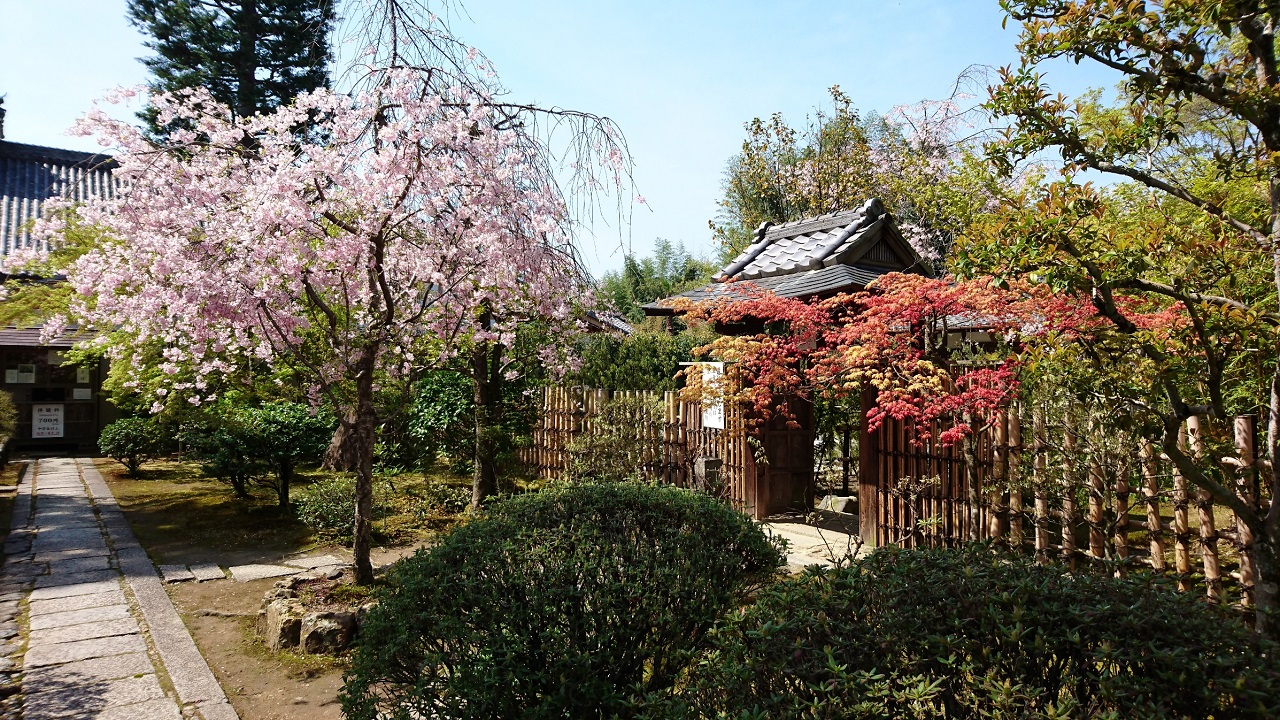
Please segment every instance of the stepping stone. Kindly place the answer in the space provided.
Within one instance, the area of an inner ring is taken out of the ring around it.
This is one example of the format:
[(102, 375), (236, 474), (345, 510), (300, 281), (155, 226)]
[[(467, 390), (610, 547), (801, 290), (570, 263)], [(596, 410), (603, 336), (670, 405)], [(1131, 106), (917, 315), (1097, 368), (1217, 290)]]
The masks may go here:
[(24, 656), (24, 666), (29, 669), (47, 665), (53, 665), (82, 660), (146, 651), (146, 645), (139, 634), (126, 635), (47, 645), (36, 645), (29, 648)]
[(225, 579), (226, 575), (223, 569), (215, 564), (201, 564), (189, 566), (189, 570), (196, 580), (200, 582)]
[(228, 568), (232, 578), (239, 582), (246, 582), (254, 580), (292, 575), (299, 573), (301, 569), (297, 567), (261, 564), (250, 564), (246, 565), (236, 566)]
[(30, 596), (30, 601), (65, 598), (82, 595), (94, 595), (120, 589), (118, 574), (112, 571), (115, 577), (106, 579), (40, 588), (33, 590)]
[(334, 566), (343, 566), (347, 564), (343, 559), (333, 555), (324, 555), (313, 557), (301, 557), (289, 560), (285, 560), (283, 564), (310, 570), (324, 567), (327, 568)]
[(115, 605), (123, 605), (126, 601), (122, 591), (117, 583), (115, 587), (103, 592), (44, 600), (34, 600), (29, 603), (29, 612), (32, 617), (38, 615), (92, 609)]
[(193, 573), (187, 569), (186, 565), (160, 565), (158, 569), (165, 583), (176, 583), (195, 579)]
[(150, 660), (145, 651), (79, 661), (34, 670), (26, 674), (23, 681), (25, 691), (29, 693), (37, 693), (76, 683), (82, 684), (154, 673), (154, 669)]
[[(123, 706), (134, 706), (138, 710), (142, 710), (137, 704), (164, 698), (164, 692), (154, 674), (145, 674), (138, 677), (129, 677), (86, 684), (72, 682), (27, 695), (24, 710), (24, 720), (52, 720), (87, 716), (102, 717), (101, 710)], [(141, 718), (153, 717), (140, 712), (132, 717)]]
[(32, 631), (30, 635), (29, 645), (34, 646), (70, 642), (123, 635), (135, 634), (140, 631), (137, 622), (132, 618), (121, 618)]
[(29, 623), (32, 632), (87, 623), (124, 619), (131, 617), (128, 607), (123, 604), (37, 615), (30, 618)]

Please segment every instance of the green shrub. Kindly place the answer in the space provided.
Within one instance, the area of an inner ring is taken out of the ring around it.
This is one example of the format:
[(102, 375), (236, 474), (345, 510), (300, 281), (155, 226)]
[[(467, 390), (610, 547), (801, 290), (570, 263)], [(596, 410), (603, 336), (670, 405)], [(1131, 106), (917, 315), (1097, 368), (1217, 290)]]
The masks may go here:
[(627, 483), (560, 486), (494, 503), (484, 516), (456, 529), (437, 545), (398, 563), (366, 622), (342, 695), (343, 709), (351, 720), (382, 718), (533, 718), (608, 717), (633, 714), (632, 694), (669, 686), (681, 675), (690, 652), (702, 644), (705, 631), (756, 582), (771, 575), (783, 560), (780, 550), (751, 520), (707, 496), (684, 490)]
[(353, 537), (355, 502), (355, 476), (342, 475), (327, 478), (313, 483), (298, 494), (297, 509), (297, 516), (321, 537), (337, 541), (348, 541)]
[(181, 432), (184, 441), (201, 461), (205, 474), (231, 484), (237, 496), (247, 498), (250, 481), (271, 485), (276, 490), (280, 508), (288, 508), (290, 501), (289, 492), (295, 465), (299, 462), (318, 460), (325, 450), (335, 427), (335, 421), (326, 413), (317, 413), (307, 406), (297, 403), (277, 402), (254, 407), (225, 403), (187, 422)]
[(649, 702), (647, 713), (651, 718), (793, 717), (828, 718), (1276, 718), (1280, 712), (1280, 684), (1274, 647), (1262, 645), (1238, 619), (1206, 604), (1192, 593), (1180, 594), (1146, 579), (1123, 580), (1092, 574), (1068, 574), (976, 546), (962, 550), (879, 550), (866, 560), (839, 570), (814, 570), (766, 590), (744, 614), (731, 615), (712, 633), (714, 640), (679, 695)]
[(417, 497), (413, 511), (416, 518), (420, 520), (434, 518), (444, 514), (457, 514), (466, 511), (470, 504), (472, 493), (470, 488), (453, 486), (440, 482), (428, 479), (424, 487)]
[(163, 436), (160, 429), (152, 419), (136, 417), (120, 419), (104, 427), (100, 434), (98, 444), (101, 452), (124, 465), (129, 476), (136, 476), (142, 464), (160, 454), (163, 449)]

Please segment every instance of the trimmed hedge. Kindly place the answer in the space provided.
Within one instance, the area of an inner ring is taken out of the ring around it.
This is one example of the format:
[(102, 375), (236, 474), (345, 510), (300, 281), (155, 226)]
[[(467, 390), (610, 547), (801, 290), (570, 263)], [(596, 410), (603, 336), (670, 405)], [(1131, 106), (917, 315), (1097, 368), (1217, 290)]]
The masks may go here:
[(713, 641), (678, 695), (656, 694), (647, 699), (646, 718), (1259, 718), (1280, 718), (1280, 671), (1274, 646), (1260, 642), (1241, 621), (1190, 593), (1181, 594), (1143, 577), (1126, 580), (1091, 574), (1068, 574), (978, 545), (957, 551), (884, 549), (845, 569), (811, 571), (767, 589), (747, 611), (730, 615), (712, 634)]
[(351, 720), (382, 718), (545, 718), (626, 716), (635, 714), (634, 697), (674, 684), (713, 623), (760, 581), (771, 577), (784, 560), (779, 547), (753, 521), (705, 495), (674, 488), (625, 483), (558, 486), (494, 504), (484, 516), (457, 529), (435, 546), (399, 563), (366, 622), (342, 695), (343, 710)]
[(99, 436), (98, 444), (101, 452), (125, 465), (129, 477), (137, 476), (142, 464), (162, 453), (164, 438), (159, 426), (150, 418), (135, 417), (119, 419), (105, 426)]

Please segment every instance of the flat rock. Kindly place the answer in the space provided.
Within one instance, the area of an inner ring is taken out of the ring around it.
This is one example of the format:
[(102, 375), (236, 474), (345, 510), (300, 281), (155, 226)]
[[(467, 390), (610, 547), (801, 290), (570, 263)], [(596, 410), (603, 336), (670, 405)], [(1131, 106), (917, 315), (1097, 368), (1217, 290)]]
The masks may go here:
[(62, 573), (76, 573), (111, 569), (109, 556), (103, 555), (99, 556), (78, 557), (59, 560), (56, 564), (51, 564), (51, 570)]
[(132, 617), (125, 617), (31, 631), (28, 645), (35, 647), (40, 645), (61, 643), (131, 634), (140, 632), (137, 622)]
[(50, 613), (32, 616), (30, 620), (30, 629), (33, 633), (38, 631), (88, 623), (131, 618), (128, 607), (123, 604), (69, 611)]
[(297, 566), (291, 566), (256, 564), (229, 567), (228, 569), (233, 579), (239, 582), (246, 582), (254, 580), (292, 575), (296, 574), (301, 571)]
[(342, 566), (346, 564), (343, 559), (333, 555), (324, 555), (312, 557), (301, 557), (283, 561), (284, 564), (309, 570), (320, 568), (325, 568), (335, 566)]
[(173, 583), (187, 581), (195, 579), (194, 574), (184, 565), (159, 565), (158, 569), (165, 583)]
[(225, 579), (226, 577), (225, 571), (217, 565), (211, 564), (201, 564), (189, 566), (189, 570), (196, 580), (200, 582)]
[(33, 590), (30, 596), (31, 602), (49, 599), (56, 599), (81, 595), (94, 595), (119, 589), (120, 585), (117, 573), (115, 578), (106, 579), (40, 588)]
[(86, 684), (152, 673), (154, 669), (150, 660), (145, 652), (130, 653), (71, 662), (60, 665), (35, 669), (27, 672), (23, 680), (25, 691), (29, 693), (42, 692), (47, 689), (61, 687), (74, 683)]
[(82, 660), (146, 651), (146, 646), (140, 635), (133, 634), (46, 645), (37, 645), (29, 648), (24, 659), (25, 668), (34, 668), (46, 665), (53, 665)]
[(124, 604), (126, 599), (118, 584), (113, 588), (101, 592), (90, 594), (40, 600), (34, 600), (29, 603), (29, 612), (32, 617), (43, 614), (68, 612), (108, 606)]
[(101, 717), (101, 711), (110, 708), (133, 705), (165, 697), (155, 674), (146, 674), (141, 676), (86, 683), (74, 682), (48, 687), (40, 692), (27, 694), (24, 709), (24, 720), (53, 720), (86, 716)]
[(77, 572), (65, 571), (60, 567), (51, 568), (51, 575), (36, 578), (35, 586), (37, 589), (58, 587), (63, 586), (88, 584), (103, 581), (112, 580), (120, 576), (114, 569), (104, 568)]

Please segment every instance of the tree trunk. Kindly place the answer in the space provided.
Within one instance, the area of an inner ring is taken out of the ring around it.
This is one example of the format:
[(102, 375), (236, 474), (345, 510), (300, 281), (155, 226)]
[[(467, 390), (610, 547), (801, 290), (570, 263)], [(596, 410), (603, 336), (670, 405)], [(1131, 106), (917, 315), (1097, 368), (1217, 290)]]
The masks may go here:
[(373, 392), (373, 374), (376, 348), (367, 348), (362, 351), (357, 367), (355, 420), (353, 430), (354, 440), (358, 453), (356, 469), (356, 488), (353, 550), (356, 584), (369, 586), (375, 579), (370, 558), (371, 544), (374, 435), (376, 420)]
[(237, 23), (236, 84), (237, 82), (235, 110), (239, 118), (252, 117), (258, 108), (257, 87), (258, 83), (256, 73), (258, 66), (257, 38), (259, 30), (259, 19), (256, 0), (243, 0)]
[(277, 469), (278, 479), (277, 488), (279, 508), (283, 511), (289, 510), (290, 496), (290, 485), (293, 469), (293, 465), (292, 461), (281, 461)]
[(359, 458), (359, 449), (355, 431), (355, 410), (348, 409), (344, 412), (343, 421), (340, 422), (322, 459), (322, 468), (329, 471), (352, 472), (357, 469)]
[[(482, 342), (473, 350), (471, 367), (474, 387), (475, 427), (475, 447), (472, 504), (473, 509), (480, 507), (485, 500), (497, 492), (497, 456), (502, 417), (501, 386), (502, 381), (501, 368), (502, 346), (495, 342)], [(486, 311), (485, 322), (489, 318)]]

